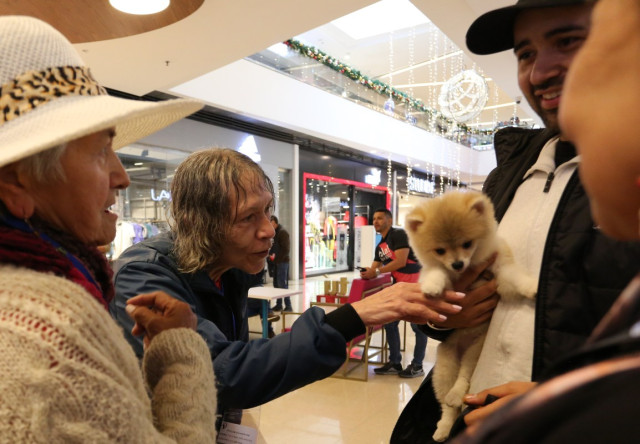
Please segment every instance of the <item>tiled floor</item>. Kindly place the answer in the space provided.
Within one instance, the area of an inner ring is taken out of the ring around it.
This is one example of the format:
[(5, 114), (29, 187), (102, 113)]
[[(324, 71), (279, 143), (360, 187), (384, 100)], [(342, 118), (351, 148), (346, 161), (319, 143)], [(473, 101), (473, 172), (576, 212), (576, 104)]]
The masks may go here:
[[(258, 443), (278, 444), (283, 443), (299, 443), (310, 444), (339, 443), (352, 444), (387, 443), (400, 412), (420, 385), (422, 378), (406, 379), (393, 375), (382, 376), (374, 374), (373, 369), (378, 365), (370, 364), (368, 368), (368, 381), (348, 380), (331, 377), (309, 385), (247, 412), (245, 419), (258, 428)], [(295, 310), (306, 308), (314, 295), (322, 292), (324, 276), (290, 283), (290, 287), (298, 285), (304, 289), (304, 294), (292, 301)], [(411, 361), (414, 342), (413, 332), (407, 324), (406, 345), (403, 355), (403, 367)], [(438, 342), (429, 340), (424, 365), (426, 372), (432, 367)], [(359, 273), (329, 274), (329, 280), (338, 280), (342, 275), (352, 279)], [(280, 324), (274, 323), (275, 332), (279, 331)]]

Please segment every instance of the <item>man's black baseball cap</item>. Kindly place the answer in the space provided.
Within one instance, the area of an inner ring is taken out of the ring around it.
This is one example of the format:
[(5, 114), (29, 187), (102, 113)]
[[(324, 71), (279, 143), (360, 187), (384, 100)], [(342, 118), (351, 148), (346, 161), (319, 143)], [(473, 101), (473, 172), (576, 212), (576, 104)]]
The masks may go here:
[(516, 4), (511, 6), (498, 9), (485, 13), (473, 22), (467, 32), (466, 37), (466, 44), (470, 51), (476, 54), (483, 55), (495, 53), (513, 48), (514, 44), (513, 37), (514, 23), (517, 16), (521, 11), (529, 9), (568, 6), (578, 4), (593, 2), (589, 0), (518, 0)]

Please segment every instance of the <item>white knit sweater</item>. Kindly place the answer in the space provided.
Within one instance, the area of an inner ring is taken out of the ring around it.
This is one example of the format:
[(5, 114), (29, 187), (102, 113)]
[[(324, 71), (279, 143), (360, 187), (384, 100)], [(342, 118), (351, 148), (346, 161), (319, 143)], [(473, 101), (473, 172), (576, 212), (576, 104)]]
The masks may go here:
[(0, 268), (0, 443), (147, 443), (164, 442), (213, 443), (215, 439), (215, 414), (216, 398), (212, 365), (209, 350), (198, 334), (188, 329), (168, 330), (155, 337), (146, 351), (141, 372), (138, 361), (120, 329), (101, 305), (81, 287), (63, 278), (3, 264)]

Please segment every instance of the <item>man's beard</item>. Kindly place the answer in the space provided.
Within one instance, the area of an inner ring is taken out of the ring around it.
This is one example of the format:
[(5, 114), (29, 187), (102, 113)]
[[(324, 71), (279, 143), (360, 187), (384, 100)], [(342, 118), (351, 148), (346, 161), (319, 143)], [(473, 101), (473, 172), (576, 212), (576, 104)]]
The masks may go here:
[(541, 118), (546, 128), (554, 130), (558, 132), (560, 131), (558, 120), (558, 108), (550, 109), (543, 109), (540, 104), (542, 98), (534, 93), (539, 90), (544, 90), (554, 86), (560, 85), (562, 87), (564, 82), (564, 78), (555, 77), (548, 80), (543, 84), (535, 86), (530, 88), (530, 94), (526, 95), (527, 101), (536, 114)]
[(538, 110), (534, 108), (534, 110), (541, 118), (546, 128), (551, 129), (557, 132), (561, 132), (560, 131), (558, 120), (558, 109), (548, 110)]

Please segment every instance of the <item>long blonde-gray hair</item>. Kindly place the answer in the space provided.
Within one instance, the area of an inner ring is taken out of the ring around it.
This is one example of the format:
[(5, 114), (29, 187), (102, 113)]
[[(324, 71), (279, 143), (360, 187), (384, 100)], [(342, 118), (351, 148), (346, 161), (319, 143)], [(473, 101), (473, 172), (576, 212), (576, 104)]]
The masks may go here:
[(177, 168), (171, 187), (172, 196), (170, 225), (174, 236), (174, 251), (179, 267), (183, 272), (190, 273), (200, 270), (208, 270), (217, 264), (227, 244), (227, 239), (236, 214), (239, 202), (249, 194), (267, 189), (274, 197), (274, 190), (272, 182), (259, 165), (246, 156), (231, 149), (221, 148), (212, 148), (192, 153)]

